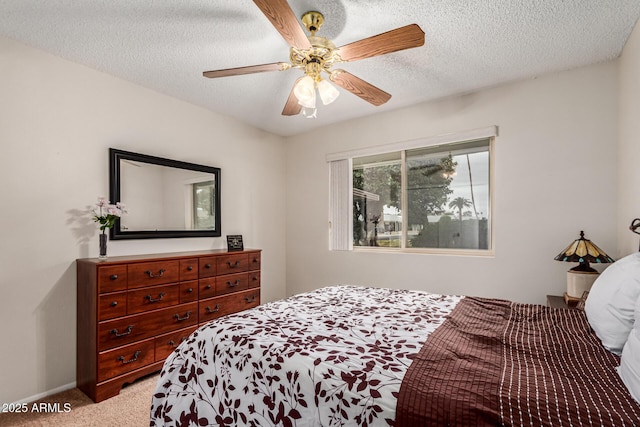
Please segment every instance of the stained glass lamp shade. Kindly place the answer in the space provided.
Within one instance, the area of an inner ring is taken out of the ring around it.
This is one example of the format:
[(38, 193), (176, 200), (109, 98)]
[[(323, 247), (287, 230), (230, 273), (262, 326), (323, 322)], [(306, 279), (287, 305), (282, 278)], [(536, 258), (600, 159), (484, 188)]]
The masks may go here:
[(591, 267), (589, 263), (612, 263), (616, 261), (608, 256), (605, 252), (592, 242), (584, 237), (584, 232), (580, 230), (580, 238), (571, 243), (571, 244), (553, 259), (568, 262), (578, 262), (578, 265), (570, 269), (567, 273), (567, 292), (571, 298), (581, 298), (583, 291), (588, 291), (598, 275), (598, 271)]

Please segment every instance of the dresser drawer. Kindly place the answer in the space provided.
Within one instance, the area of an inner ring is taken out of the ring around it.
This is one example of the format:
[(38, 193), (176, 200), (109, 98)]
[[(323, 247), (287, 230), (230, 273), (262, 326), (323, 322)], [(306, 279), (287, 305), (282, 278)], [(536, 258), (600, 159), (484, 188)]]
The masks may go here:
[(249, 280), (248, 278), (249, 283), (248, 288), (253, 288), (260, 287), (261, 282), (260, 279), (260, 271), (252, 271), (248, 273)]
[(181, 281), (195, 280), (199, 278), (198, 267), (199, 267), (197, 257), (192, 259), (186, 259), (180, 260), (179, 266), (180, 266), (179, 276)]
[(217, 275), (223, 275), (244, 272), (248, 271), (249, 261), (249, 257), (247, 253), (243, 253), (239, 254), (235, 254), (222, 256), (218, 257), (217, 262)]
[(210, 278), (199, 279), (199, 299), (204, 299), (216, 296), (216, 280), (215, 276)]
[(112, 266), (98, 267), (98, 292), (102, 293), (119, 291), (127, 289), (127, 267), (125, 264), (120, 266)]
[(249, 258), (249, 270), (260, 270), (261, 266), (261, 253), (259, 252), (253, 252), (248, 254)]
[(134, 314), (179, 304), (180, 285), (176, 283), (171, 285), (164, 285), (138, 289), (127, 293), (127, 314)]
[(174, 330), (197, 324), (197, 317), (198, 303), (189, 303), (152, 311), (152, 312), (128, 316), (108, 321), (100, 322), (98, 326), (98, 346), (100, 351), (130, 343)]
[(258, 306), (260, 302), (260, 293), (259, 289), (254, 289), (235, 293), (219, 297), (202, 300), (198, 303), (199, 315), (199, 322), (202, 323), (233, 313), (250, 308)]
[(197, 279), (193, 281), (185, 282), (179, 284), (180, 289), (179, 291), (180, 295), (179, 299), (181, 303), (196, 301), (198, 298), (198, 289), (199, 283)]
[(186, 340), (195, 329), (197, 329), (196, 325), (191, 327), (182, 329), (162, 335), (156, 338), (155, 339), (155, 362), (165, 360), (182, 341)]
[(216, 296), (222, 295), (230, 293), (248, 289), (248, 273), (240, 273), (238, 274), (234, 274), (222, 276), (218, 276), (216, 279)]
[(128, 287), (129, 289), (160, 284), (177, 282), (179, 279), (179, 260), (162, 261), (143, 263), (130, 264), (127, 271), (128, 275)]
[(152, 338), (148, 340), (117, 348), (112, 350), (100, 353), (98, 357), (98, 382), (103, 381), (144, 366), (155, 361), (155, 357), (154, 342)]
[(101, 321), (123, 316), (127, 314), (127, 291), (123, 292), (119, 292), (99, 295), (99, 320)]
[(217, 257), (212, 256), (210, 257), (203, 257), (199, 258), (199, 278), (203, 278), (216, 276), (217, 272), (216, 265), (217, 267), (217, 260), (216, 262)]

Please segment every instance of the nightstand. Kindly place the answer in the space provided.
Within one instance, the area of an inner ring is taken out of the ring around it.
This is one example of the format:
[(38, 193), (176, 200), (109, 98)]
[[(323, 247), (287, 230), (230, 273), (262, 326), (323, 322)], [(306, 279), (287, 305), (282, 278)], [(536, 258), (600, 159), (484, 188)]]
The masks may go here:
[(577, 309), (576, 305), (570, 305), (566, 303), (564, 298), (563, 296), (553, 295), (547, 295), (547, 306), (553, 308), (554, 308)]

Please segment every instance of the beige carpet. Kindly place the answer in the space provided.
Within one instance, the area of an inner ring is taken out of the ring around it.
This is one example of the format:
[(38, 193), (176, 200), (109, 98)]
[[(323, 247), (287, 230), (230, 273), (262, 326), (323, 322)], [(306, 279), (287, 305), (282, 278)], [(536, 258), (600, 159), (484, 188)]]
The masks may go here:
[[(149, 425), (149, 414), (152, 396), (159, 374), (153, 374), (124, 387), (119, 395), (99, 403), (94, 403), (78, 389), (73, 389), (53, 395), (38, 401), (37, 405), (41, 402), (59, 403), (60, 410), (64, 412), (64, 404), (69, 403), (71, 407), (69, 412), (53, 413), (46, 413), (32, 412), (33, 403), (27, 404), (30, 412), (24, 413), (0, 413), (0, 426), (5, 427), (49, 426), (70, 427), (141, 427)], [(50, 409), (56, 406), (49, 405)]]

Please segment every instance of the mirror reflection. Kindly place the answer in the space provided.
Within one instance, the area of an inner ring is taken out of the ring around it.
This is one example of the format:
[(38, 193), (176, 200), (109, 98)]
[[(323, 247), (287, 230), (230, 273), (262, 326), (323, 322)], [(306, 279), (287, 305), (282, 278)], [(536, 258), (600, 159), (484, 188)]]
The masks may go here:
[(113, 229), (112, 239), (125, 238), (180, 237), (220, 236), (220, 209), (219, 182), (220, 170), (216, 168), (111, 149), (112, 200), (120, 201), (127, 206), (128, 214), (122, 217)]

